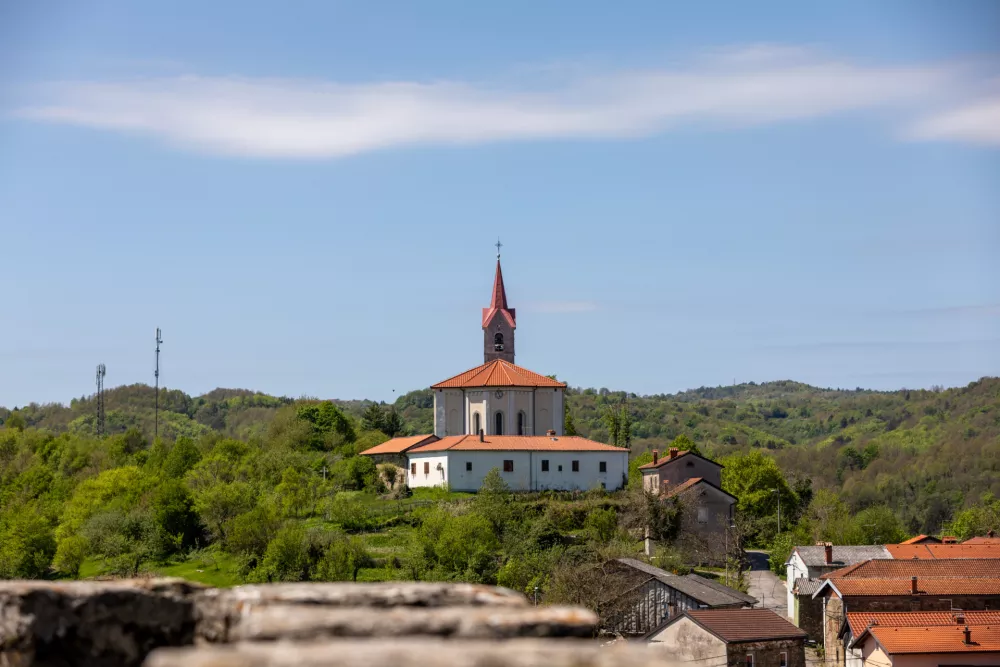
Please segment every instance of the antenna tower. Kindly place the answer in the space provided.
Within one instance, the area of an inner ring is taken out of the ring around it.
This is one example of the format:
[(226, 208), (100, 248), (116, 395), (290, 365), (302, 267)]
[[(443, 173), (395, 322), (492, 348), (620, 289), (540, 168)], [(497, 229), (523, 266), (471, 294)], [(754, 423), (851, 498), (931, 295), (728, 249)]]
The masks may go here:
[(101, 363), (97, 365), (96, 374), (96, 383), (97, 387), (96, 402), (96, 407), (97, 411), (96, 418), (96, 429), (98, 438), (105, 436), (105, 413), (104, 390), (104, 379), (106, 372), (105, 364)]
[(162, 343), (161, 332), (160, 328), (156, 328), (155, 364), (154, 379), (155, 377), (155, 401), (154, 424), (154, 441), (158, 436), (158, 389), (159, 367), (160, 344)]

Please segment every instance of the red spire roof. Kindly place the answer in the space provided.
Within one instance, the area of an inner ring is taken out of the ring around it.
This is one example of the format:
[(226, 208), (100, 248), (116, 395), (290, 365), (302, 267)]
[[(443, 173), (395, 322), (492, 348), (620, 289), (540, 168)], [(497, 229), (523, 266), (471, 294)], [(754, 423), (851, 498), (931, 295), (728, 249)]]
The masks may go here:
[(515, 309), (508, 309), (500, 261), (498, 256), (497, 262), (495, 278), (492, 295), (491, 303), (488, 308), (483, 308), (483, 327), (486, 328), (496, 312), (502, 313), (512, 328), (516, 328), (515, 319)]

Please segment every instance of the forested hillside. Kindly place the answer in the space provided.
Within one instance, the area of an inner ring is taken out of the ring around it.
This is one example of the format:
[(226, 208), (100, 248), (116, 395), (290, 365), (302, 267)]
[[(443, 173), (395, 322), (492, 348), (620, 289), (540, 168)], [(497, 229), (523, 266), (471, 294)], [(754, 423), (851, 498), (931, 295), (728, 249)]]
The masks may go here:
[[(324, 401), (270, 396), (246, 390), (218, 389), (196, 398), (175, 390), (160, 390), (160, 439), (152, 438), (155, 394), (151, 387), (132, 384), (106, 393), (107, 436), (97, 438), (94, 397), (77, 398), (68, 405), (26, 405), (0, 413), (0, 577), (96, 576), (150, 570), (218, 583), (273, 580), (430, 578), (491, 582), (531, 591), (536, 584), (549, 599), (582, 602), (573, 586), (582, 569), (610, 555), (636, 555), (644, 526), (654, 525), (665, 546), (658, 562), (681, 566), (718, 554), (719, 545), (697, 545), (685, 540), (683, 508), (651, 504), (636, 487), (621, 493), (509, 495), (498, 475), (487, 492), (474, 496), (435, 491), (404, 500), (398, 477), (357, 453), (395, 434), (430, 431), (432, 396), (429, 390), (410, 392), (388, 407), (365, 401)], [(830, 390), (783, 382), (697, 389), (673, 395), (643, 396), (586, 388), (568, 390), (567, 431), (632, 447), (632, 478), (653, 447), (693, 447), (725, 464), (722, 486), (739, 498), (739, 524), (730, 543), (770, 546), (777, 554), (795, 544), (827, 539), (846, 544), (894, 541), (915, 533), (951, 531), (963, 538), (998, 526), (1000, 517), (1000, 378), (987, 378), (963, 388), (888, 392)], [(775, 507), (780, 500), (783, 520), (779, 535)]]

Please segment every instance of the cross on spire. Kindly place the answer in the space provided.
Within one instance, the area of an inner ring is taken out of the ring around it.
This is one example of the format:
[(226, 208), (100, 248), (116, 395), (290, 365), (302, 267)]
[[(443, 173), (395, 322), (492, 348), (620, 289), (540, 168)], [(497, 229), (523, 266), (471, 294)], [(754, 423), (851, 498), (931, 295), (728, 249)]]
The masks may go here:
[(498, 236), (498, 240), (495, 245), (497, 248), (497, 258), (499, 261), (500, 257), (500, 249), (502, 246), (502, 242), (501, 244), (500, 240)]

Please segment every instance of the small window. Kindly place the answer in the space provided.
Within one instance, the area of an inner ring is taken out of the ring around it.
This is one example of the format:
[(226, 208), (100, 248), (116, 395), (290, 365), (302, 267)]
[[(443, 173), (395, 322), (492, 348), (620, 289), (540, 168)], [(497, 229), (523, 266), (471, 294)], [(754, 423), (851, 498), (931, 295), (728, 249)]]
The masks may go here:
[(599, 461), (599, 472), (604, 473), (608, 472), (607, 471), (607, 464), (605, 461), (601, 461), (600, 463)]
[(709, 515), (708, 508), (704, 507), (698, 507), (697, 518), (698, 523), (704, 524), (708, 523)]
[(467, 461), (466, 464), (466, 470), (467, 472), (471, 472), (472, 470), (472, 463), (471, 461)]
[(754, 658), (752, 654), (748, 654), (746, 655), (746, 659), (745, 666), (748, 667), (754, 667)]
[(502, 412), (498, 411), (495, 415), (495, 435), (503, 435), (503, 431), (504, 419)]
[(563, 471), (563, 467), (564, 466), (560, 465), (558, 467), (558, 472), (562, 472)]
[(686, 463), (686, 467), (694, 467), (694, 465), (693, 461), (689, 461)]
[(429, 474), (430, 469), (429, 462), (424, 462), (424, 473), (425, 475)]
[(542, 460), (541, 463), (541, 471), (544, 472), (548, 472), (549, 470), (549, 460)]
[(517, 435), (521, 436), (525, 435), (525, 413), (519, 410), (517, 420)]
[(473, 414), (473, 418), (474, 430), (473, 434), (478, 434), (481, 430), (481, 418), (478, 412)]
[(780, 655), (779, 667), (786, 667), (788, 666), (787, 657), (787, 652), (781, 652)]
[(572, 471), (575, 472), (579, 472), (579, 460), (575, 460), (571, 463), (572, 467)]
[(514, 460), (504, 460), (503, 465), (503, 472), (513, 472), (514, 468)]
[(411, 462), (411, 474), (416, 476), (417, 472), (417, 465), (414, 461), (412, 464)]

